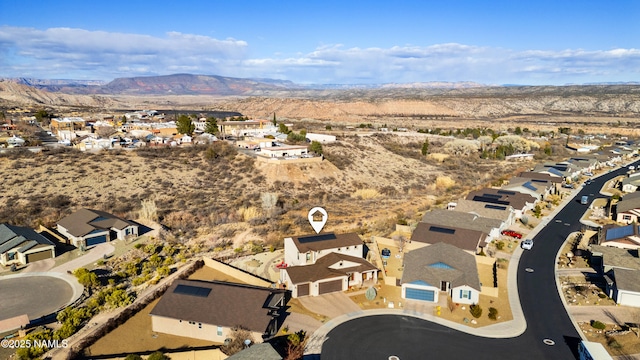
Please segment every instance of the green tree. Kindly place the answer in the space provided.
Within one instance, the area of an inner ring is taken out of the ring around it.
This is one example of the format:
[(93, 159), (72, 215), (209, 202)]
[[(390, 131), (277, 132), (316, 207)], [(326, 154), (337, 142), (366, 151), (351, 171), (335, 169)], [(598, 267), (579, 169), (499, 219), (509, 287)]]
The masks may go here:
[(422, 146), (421, 151), (422, 155), (425, 156), (428, 154), (429, 147), (429, 143), (428, 139), (425, 139), (425, 141)]
[(517, 135), (521, 135), (522, 134), (522, 130), (519, 126), (517, 127), (516, 127), (514, 132), (516, 136)]
[(272, 122), (275, 127), (277, 124), (276, 115), (274, 112), (273, 117), (273, 118)]
[(279, 125), (279, 129), (278, 131), (283, 134), (289, 134), (291, 132), (285, 124), (281, 123)]
[(169, 360), (170, 358), (159, 351), (156, 351), (148, 356), (147, 360)]
[(312, 141), (309, 147), (309, 150), (319, 155), (322, 154), (323, 150), (322, 145), (320, 142), (316, 141)]
[(128, 354), (125, 358), (125, 360), (142, 360), (142, 357), (140, 355), (136, 354)]
[(176, 122), (176, 126), (177, 130), (180, 134), (192, 135), (195, 129), (195, 126), (192, 121), (190, 117), (186, 115), (180, 115), (177, 120)]
[(80, 268), (75, 270), (73, 274), (75, 275), (81, 285), (91, 288), (97, 287), (100, 283), (98, 279), (96, 274), (90, 271), (85, 268)]

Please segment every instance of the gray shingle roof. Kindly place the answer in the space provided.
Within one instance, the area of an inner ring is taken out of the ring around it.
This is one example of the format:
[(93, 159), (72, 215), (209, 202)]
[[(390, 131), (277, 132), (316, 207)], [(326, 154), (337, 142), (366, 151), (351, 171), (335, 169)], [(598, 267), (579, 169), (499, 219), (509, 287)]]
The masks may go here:
[(475, 191), (471, 191), (466, 198), (468, 200), (501, 204), (510, 205), (517, 209), (521, 209), (525, 207), (527, 203), (533, 203), (537, 200), (533, 196), (515, 191), (506, 190), (506, 189), (483, 188)]
[(455, 209), (455, 211), (465, 212), (469, 213), (473, 213), (479, 216), (489, 218), (498, 219), (504, 221), (508, 220), (510, 216), (513, 209), (511, 206), (507, 206), (504, 210), (488, 207), (486, 203), (472, 201), (462, 199), (464, 200), (458, 200)]
[(405, 254), (404, 265), (404, 269), (402, 277), (402, 283), (411, 283), (417, 281), (422, 281), (432, 286), (439, 287), (441, 281), (449, 281), (452, 287), (466, 285), (480, 291), (481, 287), (475, 257), (467, 252), (452, 245), (441, 243), (437, 243), (432, 245), (417, 249)]
[(440, 209), (435, 209), (425, 213), (422, 219), (422, 222), (443, 226), (456, 227), (464, 229), (479, 231), (489, 234), (493, 228), (501, 228), (503, 224), (503, 221), (496, 219), (483, 217), (470, 213)]
[(415, 241), (429, 244), (442, 243), (449, 244), (461, 249), (473, 252), (475, 253), (480, 245), (484, 240), (488, 234), (479, 231), (453, 227), (445, 227), (440, 225), (423, 222), (420, 222), (412, 234), (411, 241)]
[(639, 209), (640, 207), (640, 197), (633, 197), (629, 198), (625, 196), (618, 202), (616, 206), (616, 210), (618, 213), (625, 212), (630, 211), (628, 210)]
[(15, 226), (7, 224), (0, 224), (0, 254), (11, 249), (19, 246), (18, 252), (24, 252), (32, 248), (40, 245), (47, 246), (53, 246), (54, 244), (49, 240), (31, 228)]
[(621, 269), (617, 268), (613, 270), (616, 287), (618, 289), (637, 292), (640, 292), (640, 270), (635, 270)]

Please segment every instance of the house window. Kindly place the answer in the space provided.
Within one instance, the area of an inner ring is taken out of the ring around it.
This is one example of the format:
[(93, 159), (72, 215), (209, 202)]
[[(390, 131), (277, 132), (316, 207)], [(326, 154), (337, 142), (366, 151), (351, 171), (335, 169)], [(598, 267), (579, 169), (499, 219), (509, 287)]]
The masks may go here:
[(198, 328), (201, 329), (202, 329), (202, 323), (198, 323)]
[(623, 220), (626, 221), (631, 221), (632, 218), (631, 215), (623, 215)]
[(221, 326), (217, 326), (217, 334), (218, 336), (222, 336), (223, 332), (222, 328)]
[(309, 261), (311, 257), (311, 254), (310, 253), (306, 253), (306, 260)]
[(16, 252), (9, 252), (8, 255), (8, 259), (10, 260), (14, 260), (16, 257)]
[(471, 299), (471, 291), (469, 290), (460, 290), (460, 298), (463, 299)]

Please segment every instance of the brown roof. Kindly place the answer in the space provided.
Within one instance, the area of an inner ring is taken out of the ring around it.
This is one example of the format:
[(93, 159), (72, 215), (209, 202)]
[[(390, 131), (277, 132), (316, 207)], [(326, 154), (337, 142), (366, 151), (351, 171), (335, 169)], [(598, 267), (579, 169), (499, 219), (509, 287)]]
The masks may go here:
[(241, 284), (212, 281), (182, 280), (175, 280), (150, 313), (150, 315), (227, 327), (243, 326), (252, 331), (264, 333), (267, 329), (273, 317), (269, 315), (270, 311), (278, 308), (270, 306), (285, 295), (285, 290), (266, 288)]
[(113, 228), (120, 230), (135, 224), (131, 222), (102, 211), (87, 209), (81, 209), (71, 214), (58, 221), (58, 224), (65, 228), (71, 235), (79, 237), (86, 235), (95, 230), (107, 230)]
[(309, 251), (316, 251), (337, 248), (349, 246), (362, 245), (363, 243), (360, 237), (355, 233), (338, 234), (332, 233), (323, 233), (319, 234), (315, 234), (293, 237), (291, 237), (300, 253), (305, 253)]
[[(294, 284), (317, 281), (319, 280), (344, 276), (348, 276), (350, 273), (377, 270), (377, 268), (364, 259), (333, 252), (318, 259), (315, 264), (309, 265), (292, 266), (284, 269), (288, 274)], [(356, 263), (356, 266), (339, 268), (330, 268), (331, 266), (343, 262), (349, 262)]]
[(468, 200), (491, 203), (502, 205), (510, 205), (516, 209), (523, 209), (527, 203), (533, 204), (536, 200), (533, 196), (515, 191), (502, 189), (486, 188), (470, 192), (466, 198)]
[(448, 227), (430, 224), (421, 221), (417, 226), (412, 235), (411, 240), (429, 244), (433, 244), (441, 242), (447, 244), (452, 245), (460, 249), (470, 251), (475, 253), (477, 249), (487, 236), (487, 234), (479, 231), (452, 227)]

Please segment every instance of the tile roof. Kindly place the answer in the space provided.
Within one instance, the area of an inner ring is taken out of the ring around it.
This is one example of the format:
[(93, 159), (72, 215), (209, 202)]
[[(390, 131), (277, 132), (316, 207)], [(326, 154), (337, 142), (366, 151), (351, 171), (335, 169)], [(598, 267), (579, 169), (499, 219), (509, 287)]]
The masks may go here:
[(135, 225), (134, 223), (120, 218), (114, 215), (99, 210), (81, 209), (71, 214), (58, 221), (58, 224), (62, 226), (73, 236), (80, 237), (88, 234), (95, 230), (107, 230), (113, 228), (121, 230), (131, 225)]
[(451, 226), (449, 227), (423, 222), (419, 222), (411, 237), (411, 241), (415, 241), (429, 244), (442, 243), (449, 244), (461, 249), (473, 252), (475, 253), (480, 245), (486, 237), (486, 233), (479, 231), (460, 228)]
[(349, 246), (362, 245), (363, 243), (358, 234), (354, 233), (337, 234), (333, 233), (319, 233), (321, 234), (316, 234), (291, 237), (296, 247), (300, 253), (305, 253), (309, 251), (318, 251)]
[(404, 269), (402, 277), (402, 284), (418, 281), (422, 281), (432, 286), (439, 287), (441, 281), (449, 281), (452, 287), (466, 285), (480, 291), (481, 287), (476, 263), (475, 256), (468, 253), (452, 245), (443, 243), (437, 243), (432, 245), (417, 249), (405, 254), (404, 263)]
[(229, 327), (241, 325), (252, 331), (264, 333), (272, 320), (271, 311), (276, 309), (271, 308), (267, 305), (274, 302), (272, 297), (285, 297), (286, 290), (275, 289), (239, 284), (214, 281), (182, 280), (176, 280), (167, 290), (155, 307), (151, 310), (150, 315), (203, 323), (220, 326)]
[[(288, 274), (294, 284), (309, 282), (314, 282), (319, 280), (343, 276), (347, 276), (354, 272), (362, 272), (376, 270), (378, 269), (365, 259), (334, 252), (333, 252), (318, 259), (314, 264), (308, 265), (291, 266), (284, 269)], [(343, 264), (345, 267), (332, 266), (336, 264)]]

